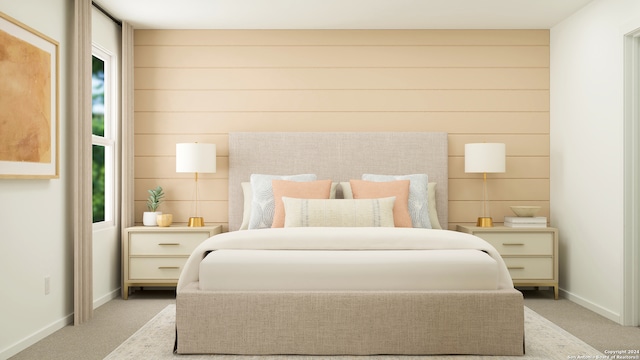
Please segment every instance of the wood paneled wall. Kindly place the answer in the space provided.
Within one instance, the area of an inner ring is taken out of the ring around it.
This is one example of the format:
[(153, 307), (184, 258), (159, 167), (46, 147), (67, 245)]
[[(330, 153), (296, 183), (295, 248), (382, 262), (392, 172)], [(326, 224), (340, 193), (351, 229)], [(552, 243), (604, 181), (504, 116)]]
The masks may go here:
[(135, 35), (135, 180), (136, 222), (141, 221), (148, 189), (160, 184), (165, 190), (168, 199), (161, 207), (164, 213), (174, 213), (174, 222), (185, 223), (192, 212), (194, 184), (193, 175), (175, 173), (175, 144), (179, 142), (214, 142), (218, 150), (217, 174), (202, 174), (199, 183), (199, 206), (207, 224), (227, 224), (228, 133), (234, 131), (444, 131), (449, 133), (449, 215), (450, 229), (459, 224), (472, 224), (481, 213), (482, 185), (481, 174), (464, 174), (464, 144), (472, 142), (505, 142), (507, 150), (507, 173), (488, 175), (490, 214), (499, 223), (505, 215), (512, 215), (509, 205), (542, 205), (541, 216), (549, 216), (549, 32), (545, 30), (278, 30), (270, 31), (190, 30), (136, 30)]

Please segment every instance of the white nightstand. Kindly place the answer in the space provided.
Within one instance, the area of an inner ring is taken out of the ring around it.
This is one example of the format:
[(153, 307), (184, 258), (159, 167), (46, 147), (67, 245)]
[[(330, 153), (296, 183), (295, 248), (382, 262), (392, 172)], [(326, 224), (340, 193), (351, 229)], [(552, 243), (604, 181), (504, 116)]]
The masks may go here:
[(222, 226), (186, 227), (158, 227), (137, 226), (126, 228), (122, 240), (122, 267), (123, 271), (122, 294), (124, 299), (128, 299), (129, 288), (133, 286), (176, 286), (179, 276), (188, 257), (201, 242), (214, 235), (222, 232)]
[(515, 286), (548, 286), (554, 288), (554, 298), (558, 300), (558, 229), (549, 227), (543, 228), (515, 228), (500, 226), (483, 228), (483, 227), (457, 225), (457, 231), (473, 234), (484, 239), (496, 248), (504, 260), (509, 270)]

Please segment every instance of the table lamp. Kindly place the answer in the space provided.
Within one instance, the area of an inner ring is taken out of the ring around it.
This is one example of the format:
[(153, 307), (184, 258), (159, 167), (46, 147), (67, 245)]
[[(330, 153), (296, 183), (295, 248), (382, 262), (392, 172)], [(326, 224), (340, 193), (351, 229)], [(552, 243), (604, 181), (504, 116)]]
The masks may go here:
[(493, 227), (492, 218), (488, 215), (487, 200), (487, 173), (505, 173), (505, 168), (506, 146), (502, 143), (473, 143), (469, 144), (465, 144), (465, 173), (483, 173), (483, 211), (482, 216), (477, 219), (477, 227)]
[(203, 217), (198, 216), (198, 173), (216, 173), (216, 145), (204, 143), (178, 143), (176, 146), (176, 172), (181, 173), (195, 173), (195, 216), (190, 217), (188, 223), (188, 227), (199, 227), (204, 226), (204, 222)]

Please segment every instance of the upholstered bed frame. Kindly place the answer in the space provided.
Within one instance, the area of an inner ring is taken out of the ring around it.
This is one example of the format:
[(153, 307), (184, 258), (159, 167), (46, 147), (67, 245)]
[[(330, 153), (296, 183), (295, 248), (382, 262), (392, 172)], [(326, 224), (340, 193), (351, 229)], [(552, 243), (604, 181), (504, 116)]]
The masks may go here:
[[(519, 355), (524, 354), (524, 322), (522, 294), (514, 289), (482, 291), (340, 292), (225, 292), (202, 291), (195, 282), (180, 285), (177, 291), (176, 348), (177, 353), (342, 355), (395, 354), (417, 355), (438, 354)], [(448, 141), (446, 133), (233, 133), (229, 134), (229, 229), (233, 231), (239, 228), (242, 220), (243, 198), (240, 182), (248, 181), (251, 173), (280, 174), (314, 173), (321, 179), (344, 181), (361, 177), (362, 173), (399, 174), (427, 173), (431, 182), (437, 182), (437, 206), (439, 222), (445, 230), (448, 226)]]

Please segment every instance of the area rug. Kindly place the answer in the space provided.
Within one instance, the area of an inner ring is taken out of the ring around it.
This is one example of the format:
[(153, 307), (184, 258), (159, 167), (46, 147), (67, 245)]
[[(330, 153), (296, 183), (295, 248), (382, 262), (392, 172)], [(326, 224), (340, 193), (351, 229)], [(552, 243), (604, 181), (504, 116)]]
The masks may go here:
[(105, 358), (111, 360), (138, 360), (142, 359), (169, 360), (183, 359), (190, 360), (315, 360), (323, 359), (340, 360), (438, 360), (456, 360), (467, 359), (471, 360), (494, 359), (550, 360), (583, 359), (594, 359), (603, 354), (533, 311), (525, 306), (525, 355), (512, 357), (506, 356), (395, 356), (391, 355), (379, 356), (261, 356), (207, 355), (178, 355), (173, 353), (173, 348), (175, 337), (175, 303), (168, 306), (146, 324)]

